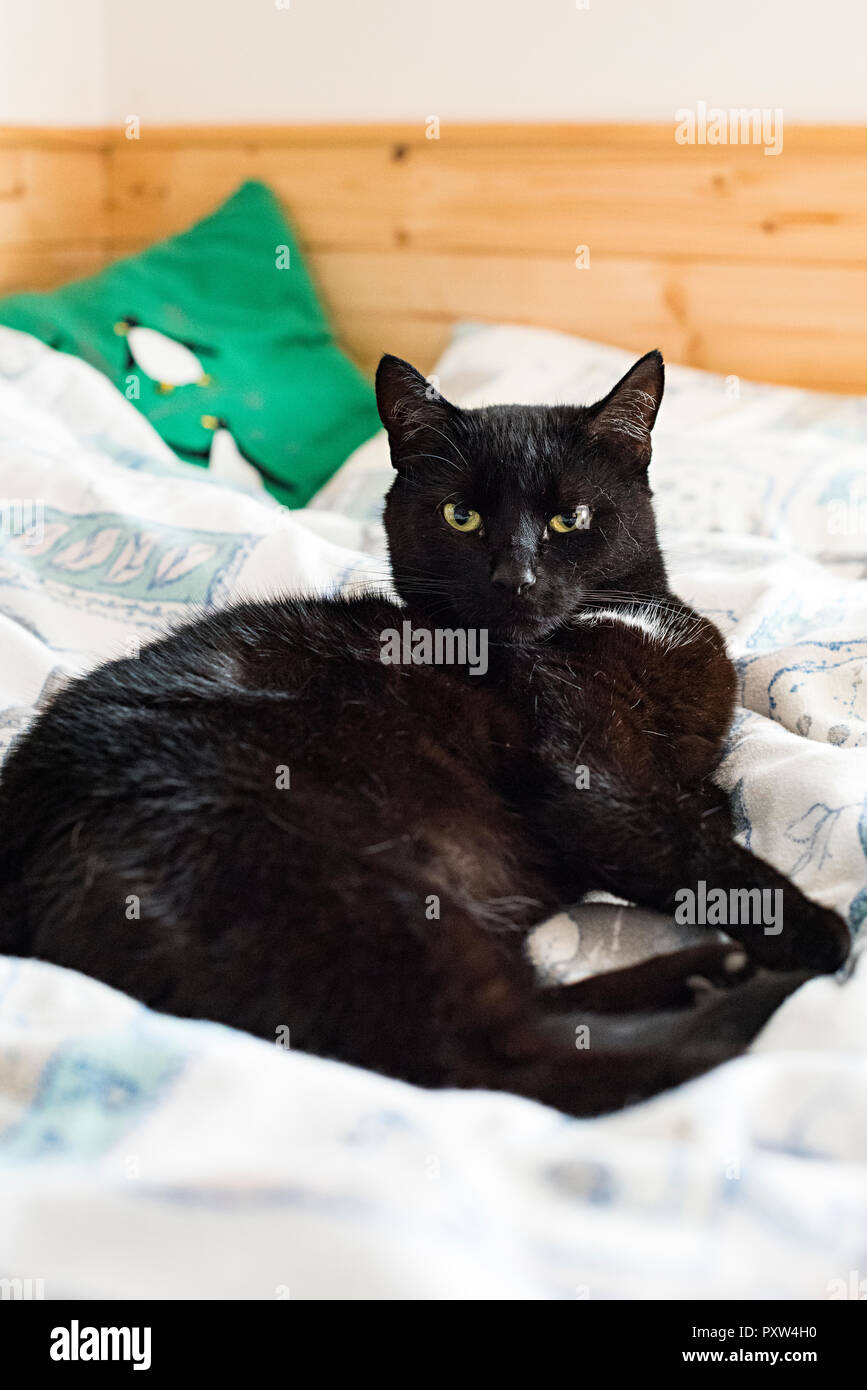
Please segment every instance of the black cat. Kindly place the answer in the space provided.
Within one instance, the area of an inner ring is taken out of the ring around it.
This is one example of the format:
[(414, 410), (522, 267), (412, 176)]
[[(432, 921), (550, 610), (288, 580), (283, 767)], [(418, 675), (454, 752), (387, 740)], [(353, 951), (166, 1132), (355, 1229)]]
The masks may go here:
[[(733, 711), (735, 678), (718, 630), (671, 594), (657, 540), (647, 475), (651, 433), (664, 386), (661, 355), (648, 353), (598, 405), (460, 410), (438, 396), (408, 363), (384, 357), (376, 387), (396, 473), (385, 512), (394, 581), (406, 607), (372, 596), (240, 604), (183, 628), (129, 659), (108, 663), (62, 690), (10, 753), (0, 786), (0, 948), (81, 970), (171, 1013), (214, 1019), (271, 1038), (288, 1026), (293, 1046), (423, 1084), (512, 1090), (580, 1115), (605, 1111), (694, 1075), (742, 1048), (782, 997), (811, 973), (834, 970), (848, 954), (847, 926), (733, 841), (724, 799), (710, 782)], [(715, 941), (561, 989), (540, 989), (522, 951), (527, 931), (553, 910), (596, 887), (671, 913), (683, 889), (762, 890), (782, 892), (782, 930), (748, 922), (727, 927), (746, 950)], [(658, 1028), (628, 1047), (607, 1047), (603, 1014), (679, 1008), (661, 1042)], [(692, 977), (729, 987), (694, 1008)], [(589, 1047), (575, 1048), (574, 1019), (591, 1019)]]

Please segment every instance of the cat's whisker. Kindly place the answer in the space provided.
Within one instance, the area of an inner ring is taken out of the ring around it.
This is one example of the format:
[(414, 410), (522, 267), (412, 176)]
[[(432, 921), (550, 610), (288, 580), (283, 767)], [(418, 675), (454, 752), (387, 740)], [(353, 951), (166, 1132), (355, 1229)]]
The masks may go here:
[(466, 468), (470, 468), (469, 462), (464, 455), (453, 438), (451, 438), (443, 431), (429, 422), (424, 426), (445, 439), (447, 444), (456, 451)]
[(451, 469), (457, 469), (459, 465), (456, 460), (451, 460), (443, 456), (427, 452), (420, 454), (412, 454), (407, 456), (407, 461), (411, 462), (424, 459), (431, 459), (440, 461), (444, 463)]

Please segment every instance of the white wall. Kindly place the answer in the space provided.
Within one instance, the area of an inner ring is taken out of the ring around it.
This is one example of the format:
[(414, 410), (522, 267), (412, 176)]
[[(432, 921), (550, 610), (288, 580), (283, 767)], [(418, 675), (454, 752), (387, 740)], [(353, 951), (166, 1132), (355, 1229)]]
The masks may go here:
[(0, 0), (0, 123), (24, 125), (98, 125), (105, 120), (110, 110), (107, 80), (106, 46), (108, 40), (105, 0)]
[(1, 0), (0, 121), (89, 123), (118, 122), (131, 113), (152, 122), (282, 121), (472, 119), (672, 119), (676, 108), (704, 100), (712, 105), (782, 107), (787, 120), (867, 122), (867, 7), (854, 0), (590, 0), (586, 11), (573, 0), (287, 0), (168, 0)]

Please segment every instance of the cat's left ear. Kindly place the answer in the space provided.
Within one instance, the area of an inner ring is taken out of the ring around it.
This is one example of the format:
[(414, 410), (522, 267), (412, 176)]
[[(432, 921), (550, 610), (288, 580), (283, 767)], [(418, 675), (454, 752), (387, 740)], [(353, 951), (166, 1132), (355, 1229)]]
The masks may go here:
[(653, 350), (640, 359), (624, 376), (604, 399), (591, 408), (590, 432), (592, 436), (604, 441), (614, 450), (629, 457), (637, 466), (648, 467), (651, 455), (651, 431), (655, 422), (664, 389), (664, 365), (661, 352)]
[(392, 355), (385, 355), (380, 361), (376, 375), (376, 398), (381, 421), (387, 432), (394, 466), (398, 468), (401, 459), (415, 435), (426, 426), (439, 430), (445, 428), (457, 411), (426, 378), (407, 362)]

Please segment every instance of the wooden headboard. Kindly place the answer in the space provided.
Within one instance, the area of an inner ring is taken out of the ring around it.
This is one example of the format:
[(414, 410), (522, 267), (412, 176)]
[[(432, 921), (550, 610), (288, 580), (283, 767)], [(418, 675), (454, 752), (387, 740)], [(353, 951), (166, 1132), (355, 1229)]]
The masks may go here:
[(673, 126), (528, 125), (443, 126), (439, 139), (427, 139), (425, 127), (371, 126), (143, 129), (138, 140), (107, 131), (0, 130), (0, 291), (52, 286), (180, 229), (212, 208), (244, 178), (263, 178), (280, 194), (300, 234), (344, 345), (367, 370), (382, 351), (396, 351), (428, 370), (460, 317), (543, 325), (622, 345), (637, 352), (659, 345), (668, 359), (731, 374), (833, 390), (867, 392), (867, 128), (786, 127), (783, 153), (768, 156), (760, 146), (678, 145)]

